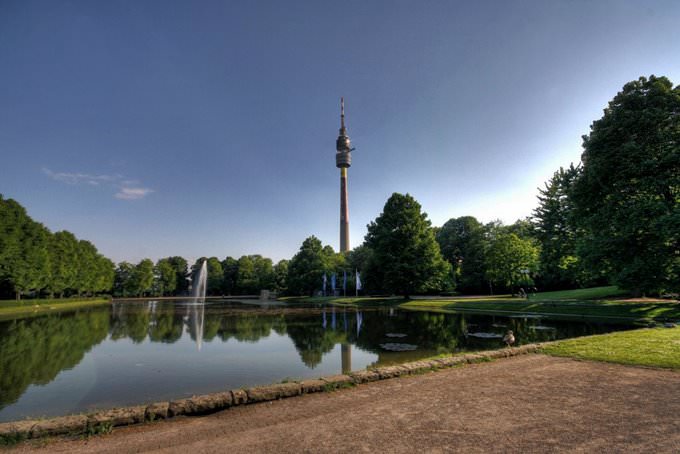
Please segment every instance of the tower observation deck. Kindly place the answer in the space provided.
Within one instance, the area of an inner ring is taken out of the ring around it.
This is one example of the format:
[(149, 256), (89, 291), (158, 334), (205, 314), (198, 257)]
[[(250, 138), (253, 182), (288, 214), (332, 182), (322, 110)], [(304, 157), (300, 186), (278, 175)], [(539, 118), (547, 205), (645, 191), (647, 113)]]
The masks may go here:
[(340, 252), (345, 252), (349, 251), (349, 214), (348, 201), (347, 170), (351, 165), (351, 152), (353, 149), (345, 126), (344, 103), (344, 98), (341, 98), (341, 125), (336, 143), (336, 167), (340, 168), (340, 248)]

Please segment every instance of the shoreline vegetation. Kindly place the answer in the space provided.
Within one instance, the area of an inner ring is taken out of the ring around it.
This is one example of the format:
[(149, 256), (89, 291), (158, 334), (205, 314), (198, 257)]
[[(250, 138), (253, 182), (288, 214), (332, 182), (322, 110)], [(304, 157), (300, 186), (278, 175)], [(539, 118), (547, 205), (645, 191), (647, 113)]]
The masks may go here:
[(92, 306), (107, 304), (112, 303), (112, 297), (98, 297), (46, 299), (0, 300), (0, 320), (18, 317), (27, 317), (49, 313), (71, 310)]
[(404, 309), (415, 310), (428, 310), (442, 312), (490, 313), (501, 315), (516, 314), (604, 318), (650, 321), (655, 320), (680, 319), (680, 303), (674, 300), (654, 299), (630, 299), (628, 293), (613, 286), (539, 293), (523, 298), (506, 295), (485, 296), (417, 297), (408, 300), (401, 297), (317, 297), (281, 298), (285, 301), (314, 304), (325, 303), (344, 305), (353, 305), (361, 307), (384, 306), (397, 306)]

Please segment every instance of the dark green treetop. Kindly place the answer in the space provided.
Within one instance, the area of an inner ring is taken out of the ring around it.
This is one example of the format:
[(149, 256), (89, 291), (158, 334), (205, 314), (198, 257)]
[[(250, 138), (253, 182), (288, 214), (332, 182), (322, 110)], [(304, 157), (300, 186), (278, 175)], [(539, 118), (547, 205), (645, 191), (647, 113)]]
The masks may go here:
[(479, 293), (485, 288), (484, 263), (484, 227), (475, 217), (465, 216), (448, 220), (437, 232), (436, 239), (440, 247), (442, 256), (451, 263), (456, 274), (456, 289), (466, 293)]
[(677, 290), (680, 286), (680, 88), (664, 77), (649, 76), (626, 84), (605, 109), (603, 117), (592, 124), (590, 134), (583, 137), (582, 172), (575, 182), (572, 193), (575, 218), (582, 232), (578, 247), (579, 254), (588, 264), (590, 268), (601, 269), (619, 286), (637, 293), (657, 293), (669, 290)]
[(426, 213), (421, 212), (421, 206), (412, 196), (394, 193), (387, 201), (381, 214), (368, 225), (368, 232), (365, 238), (365, 244), (372, 252), (367, 279), (376, 284), (381, 283), (384, 291), (403, 295), (407, 297), (414, 294), (442, 290), (451, 274), (451, 266), (442, 256)]

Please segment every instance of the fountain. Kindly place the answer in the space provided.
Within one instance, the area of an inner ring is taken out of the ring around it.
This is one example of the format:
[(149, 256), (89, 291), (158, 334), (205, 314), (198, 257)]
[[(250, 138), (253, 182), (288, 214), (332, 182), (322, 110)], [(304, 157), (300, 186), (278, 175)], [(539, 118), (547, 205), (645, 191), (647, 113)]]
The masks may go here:
[(205, 302), (207, 282), (207, 261), (204, 260), (199, 271), (192, 281), (193, 287), (192, 292), (193, 302), (188, 309), (189, 329), (196, 341), (199, 352), (202, 346), (203, 330), (205, 311)]
[(197, 276), (195, 276), (195, 285), (192, 280), (193, 288), (193, 297), (195, 302), (204, 302), (206, 297), (207, 277), (207, 262), (208, 261), (204, 260), (199, 271)]

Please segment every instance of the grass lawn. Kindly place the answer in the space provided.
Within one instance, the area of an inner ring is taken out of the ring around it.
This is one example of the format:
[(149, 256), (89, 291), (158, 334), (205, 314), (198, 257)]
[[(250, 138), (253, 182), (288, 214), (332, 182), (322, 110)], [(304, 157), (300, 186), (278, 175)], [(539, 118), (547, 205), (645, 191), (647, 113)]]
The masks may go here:
[(667, 368), (680, 370), (680, 326), (671, 329), (667, 328), (644, 329), (629, 331), (623, 331), (602, 335), (584, 337), (561, 341), (544, 347), (543, 352), (550, 355), (623, 364)]
[(25, 316), (38, 315), (44, 313), (65, 310), (70, 310), (83, 307), (110, 303), (111, 299), (107, 297), (96, 297), (94, 298), (75, 298), (53, 299), (41, 299), (11, 300), (0, 300), (0, 319), (15, 318)]
[(471, 298), (433, 299), (422, 299), (414, 300), (404, 303), (401, 307), (413, 309), (434, 309), (471, 312), (518, 313), (593, 317), (627, 318), (634, 319), (680, 319), (680, 304), (673, 301), (631, 302), (617, 298), (623, 297), (627, 294), (616, 287), (597, 287), (597, 288), (541, 293), (532, 296), (528, 299), (512, 298), (507, 296)]

